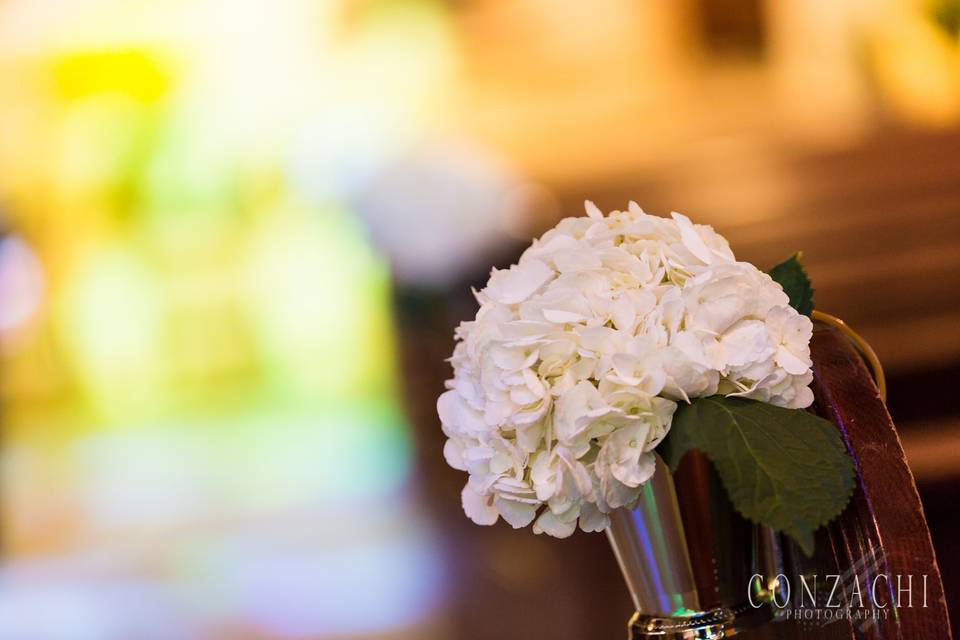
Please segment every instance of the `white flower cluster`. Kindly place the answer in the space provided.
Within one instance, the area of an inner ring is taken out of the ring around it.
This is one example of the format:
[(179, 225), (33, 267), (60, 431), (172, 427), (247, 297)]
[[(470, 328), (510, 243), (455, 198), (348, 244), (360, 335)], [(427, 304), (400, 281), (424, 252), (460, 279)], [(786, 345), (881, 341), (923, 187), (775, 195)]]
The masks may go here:
[(535, 521), (534, 531), (564, 538), (573, 533), (578, 523), (585, 532), (605, 529), (611, 509), (633, 505), (655, 468), (653, 450), (668, 433), (677, 402), (717, 394), (746, 397), (794, 409), (811, 404), (810, 320), (790, 307), (781, 286), (751, 264), (736, 261), (725, 239), (708, 226), (696, 225), (677, 212), (669, 219), (645, 214), (635, 203), (606, 217), (589, 201), (586, 217), (564, 219), (527, 249), (516, 266), (493, 272), (487, 287), (477, 294), (480, 307), (475, 320), (460, 324), (452, 362), (455, 374), (437, 404), (447, 442), (443, 451), (450, 466), (470, 473), (462, 497), (464, 511), (476, 524), (494, 524), (500, 516), (517, 529)]

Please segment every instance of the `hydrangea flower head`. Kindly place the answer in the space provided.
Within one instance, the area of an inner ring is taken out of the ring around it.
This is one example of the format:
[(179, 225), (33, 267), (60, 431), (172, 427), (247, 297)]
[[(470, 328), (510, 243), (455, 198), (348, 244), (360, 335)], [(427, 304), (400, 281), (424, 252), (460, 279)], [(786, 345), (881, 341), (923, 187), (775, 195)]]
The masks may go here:
[(605, 529), (611, 509), (633, 506), (655, 469), (654, 449), (668, 433), (677, 403), (718, 394), (750, 398), (788, 408), (803, 408), (812, 403), (810, 349), (812, 322), (792, 308), (781, 286), (751, 264), (737, 261), (726, 240), (708, 226), (696, 225), (678, 212), (668, 219), (644, 213), (636, 204), (605, 216), (589, 201), (585, 217), (566, 218), (533, 243), (510, 269), (494, 270), (486, 287), (476, 294), (480, 307), (474, 320), (460, 324), (451, 361), (455, 372), (437, 403), (446, 440), (444, 455), (451, 466), (469, 473), (461, 498), (465, 512), (475, 523), (490, 525), (501, 517), (517, 529), (532, 524), (535, 532), (566, 538), (579, 526), (587, 532)]

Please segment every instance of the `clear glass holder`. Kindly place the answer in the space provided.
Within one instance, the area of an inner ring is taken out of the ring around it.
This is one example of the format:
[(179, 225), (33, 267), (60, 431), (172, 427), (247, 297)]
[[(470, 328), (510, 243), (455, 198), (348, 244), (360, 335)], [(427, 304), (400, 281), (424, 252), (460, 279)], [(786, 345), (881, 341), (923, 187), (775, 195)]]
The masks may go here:
[[(617, 509), (611, 513), (607, 535), (636, 609), (628, 625), (630, 639), (655, 638), (662, 640), (708, 640), (725, 637), (738, 630), (772, 620), (772, 610), (768, 604), (776, 586), (753, 584), (748, 577), (753, 573), (769, 576), (777, 575), (782, 567), (782, 553), (778, 534), (764, 527), (747, 523), (734, 514), (708, 461), (694, 451), (678, 473), (678, 479), (683, 483), (684, 507), (678, 502), (673, 473), (657, 455), (655, 473), (644, 486), (635, 507)], [(762, 603), (759, 609), (747, 604), (747, 585), (754, 586), (753, 602)], [(692, 529), (689, 536), (685, 535), (684, 515)], [(697, 571), (691, 561), (691, 548), (698, 559)], [(733, 584), (742, 584), (742, 590)]]

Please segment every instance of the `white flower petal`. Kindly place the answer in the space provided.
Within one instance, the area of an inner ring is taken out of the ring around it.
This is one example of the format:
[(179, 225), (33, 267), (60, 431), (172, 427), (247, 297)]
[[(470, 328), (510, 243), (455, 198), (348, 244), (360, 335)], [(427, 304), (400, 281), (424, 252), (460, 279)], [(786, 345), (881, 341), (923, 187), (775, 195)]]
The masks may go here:
[(597, 220), (602, 220), (604, 217), (602, 212), (591, 200), (585, 200), (585, 210), (589, 218)]
[(577, 312), (558, 309), (544, 309), (543, 314), (544, 318), (553, 323), (562, 324), (578, 322), (587, 320), (587, 317), (582, 314)]
[(517, 304), (527, 299), (555, 276), (555, 272), (541, 260), (531, 259), (519, 265), (515, 265), (508, 270), (495, 272), (488, 287), (484, 292), (497, 302), (506, 305)]
[(536, 509), (533, 505), (501, 497), (495, 498), (495, 505), (500, 515), (506, 521), (514, 528), (521, 528), (527, 526), (532, 522), (536, 515)]
[(800, 375), (806, 372), (810, 369), (811, 364), (809, 360), (803, 360), (784, 347), (780, 347), (777, 351), (776, 356), (776, 364), (784, 369), (788, 373), (795, 375)]
[(540, 534), (544, 533), (557, 538), (566, 538), (573, 534), (577, 525), (576, 519), (569, 522), (565, 522), (561, 520), (547, 508), (537, 519), (534, 525), (533, 530), (535, 534)]
[(584, 503), (580, 510), (579, 524), (582, 531), (587, 532), (599, 532), (605, 530), (609, 525), (609, 517), (600, 511), (594, 503)]
[(455, 426), (457, 423), (457, 410), (456, 406), (458, 402), (458, 397), (457, 392), (453, 390), (449, 390), (440, 395), (437, 401), (437, 410), (442, 423), (445, 425)]
[(768, 359), (774, 351), (765, 324), (761, 321), (753, 319), (744, 319), (737, 322), (720, 337), (719, 342), (723, 349), (725, 364), (729, 367), (738, 367)]
[(692, 222), (685, 216), (677, 212), (671, 212), (671, 216), (678, 226), (683, 244), (690, 252), (704, 263), (710, 265), (713, 261), (713, 254), (701, 238)]
[(483, 525), (487, 526), (495, 524), (499, 516), (497, 508), (493, 505), (493, 495), (486, 496), (482, 495), (478, 492), (468, 483), (461, 492), (462, 506), (466, 515), (474, 522), (479, 525)]
[(449, 466), (455, 469), (466, 471), (467, 465), (464, 459), (464, 449), (462, 443), (452, 438), (446, 441), (443, 451), (445, 459)]
[(643, 453), (635, 460), (631, 460), (627, 462), (615, 465), (613, 468), (613, 473), (615, 478), (629, 487), (638, 487), (647, 481), (653, 474), (655, 470), (655, 456), (651, 453)]

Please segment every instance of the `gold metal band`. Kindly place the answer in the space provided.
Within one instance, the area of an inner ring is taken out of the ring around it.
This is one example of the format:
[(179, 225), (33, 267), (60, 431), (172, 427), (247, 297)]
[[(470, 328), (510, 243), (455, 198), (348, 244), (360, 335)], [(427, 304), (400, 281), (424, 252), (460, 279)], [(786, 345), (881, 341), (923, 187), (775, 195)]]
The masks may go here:
[(822, 322), (836, 328), (846, 335), (855, 345), (870, 366), (882, 400), (886, 404), (887, 393), (885, 376), (882, 365), (875, 352), (866, 340), (841, 319), (834, 316), (815, 309), (812, 313), (812, 319)]

